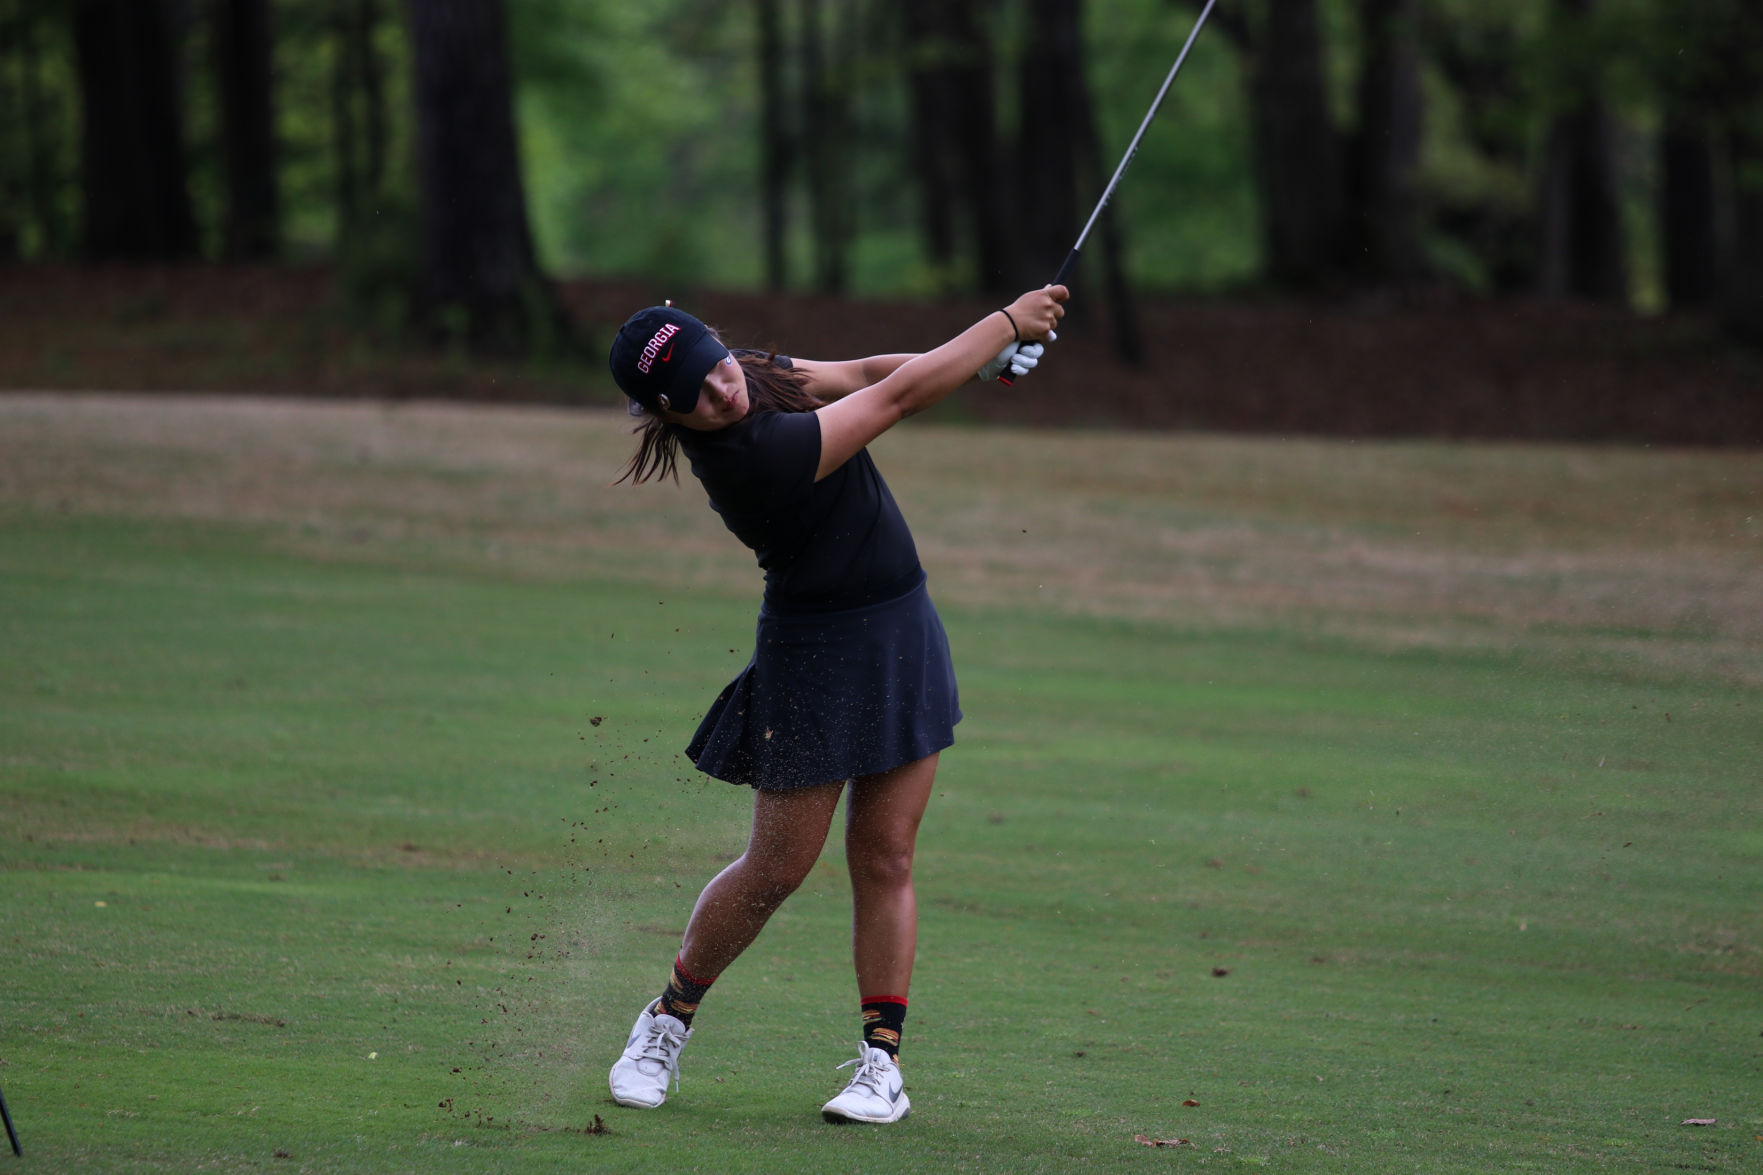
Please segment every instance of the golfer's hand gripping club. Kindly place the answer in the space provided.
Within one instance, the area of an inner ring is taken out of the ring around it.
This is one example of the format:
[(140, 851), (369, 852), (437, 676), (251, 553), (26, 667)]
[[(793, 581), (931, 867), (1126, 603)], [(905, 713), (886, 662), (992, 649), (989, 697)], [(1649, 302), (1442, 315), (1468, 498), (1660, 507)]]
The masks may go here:
[(1025, 375), (1037, 365), (1044, 350), (1044, 344), (1011, 342), (975, 373), (980, 381), (996, 380), (1007, 385), (1015, 378)]
[(1058, 338), (1054, 326), (1064, 313), (1062, 304), (1070, 295), (1063, 285), (1051, 285), (1023, 295), (1002, 313), (1009, 318), (1019, 337), (1005, 348), (978, 372), (981, 379), (994, 379), (1007, 386), (1036, 368), (1045, 350), (1045, 344)]

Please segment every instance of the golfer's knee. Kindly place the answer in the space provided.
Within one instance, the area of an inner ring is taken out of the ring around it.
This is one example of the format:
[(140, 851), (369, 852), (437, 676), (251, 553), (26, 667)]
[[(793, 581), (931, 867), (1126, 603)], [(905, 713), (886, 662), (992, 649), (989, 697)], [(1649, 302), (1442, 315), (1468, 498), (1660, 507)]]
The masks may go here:
[(775, 907), (795, 892), (807, 877), (815, 862), (812, 858), (805, 862), (793, 859), (759, 859), (747, 858), (743, 870), (746, 890), (751, 901), (758, 905)]
[(871, 846), (849, 856), (849, 869), (853, 885), (867, 888), (889, 890), (908, 888), (912, 885), (913, 853), (910, 847)]

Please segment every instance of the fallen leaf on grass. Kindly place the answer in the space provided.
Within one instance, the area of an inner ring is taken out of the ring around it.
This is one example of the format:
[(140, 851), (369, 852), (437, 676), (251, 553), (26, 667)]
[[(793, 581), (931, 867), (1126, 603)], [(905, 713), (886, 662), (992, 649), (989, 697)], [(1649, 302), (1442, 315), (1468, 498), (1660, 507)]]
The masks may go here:
[(1214, 967), (1211, 972), (1212, 976), (1221, 978), (1230, 975), (1229, 969), (1224, 967)]
[(1134, 1135), (1134, 1140), (1142, 1145), (1150, 1147), (1168, 1147), (1189, 1146), (1193, 1145), (1190, 1140), (1181, 1138), (1171, 1139), (1153, 1139), (1143, 1133)]
[(1184, 1100), (1181, 1104), (1185, 1107), (1196, 1107), (1202, 1104), (1198, 1101), (1192, 1098)]
[(1717, 1124), (1717, 1119), (1713, 1118), (1690, 1118), (1682, 1121), (1681, 1125), (1690, 1126), (1713, 1126)]

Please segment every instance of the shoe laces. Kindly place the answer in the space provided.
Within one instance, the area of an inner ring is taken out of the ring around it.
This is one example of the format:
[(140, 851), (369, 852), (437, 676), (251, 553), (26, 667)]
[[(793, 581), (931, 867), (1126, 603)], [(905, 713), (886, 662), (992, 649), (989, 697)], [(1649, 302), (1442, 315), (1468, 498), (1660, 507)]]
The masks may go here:
[(868, 1045), (861, 1046), (858, 1056), (838, 1066), (841, 1070), (848, 1067), (856, 1066), (857, 1070), (847, 1087), (862, 1085), (878, 1097), (885, 1097), (885, 1072), (888, 1064), (874, 1059), (873, 1053), (880, 1052), (885, 1059), (887, 1055), (883, 1050), (872, 1050)]
[(677, 1090), (679, 1086), (678, 1068), (680, 1051), (685, 1043), (685, 1038), (660, 1024), (657, 1016), (640, 1042), (638, 1060), (658, 1060), (673, 1079), (673, 1087)]

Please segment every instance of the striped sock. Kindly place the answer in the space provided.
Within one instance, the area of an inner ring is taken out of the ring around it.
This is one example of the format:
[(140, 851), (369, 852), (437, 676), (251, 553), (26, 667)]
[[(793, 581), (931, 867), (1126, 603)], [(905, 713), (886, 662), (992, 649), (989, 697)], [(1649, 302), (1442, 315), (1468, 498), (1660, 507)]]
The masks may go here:
[(898, 1056), (908, 1002), (905, 996), (875, 995), (861, 997), (863, 1039), (866, 1046), (883, 1050), (893, 1057)]
[(685, 970), (680, 958), (676, 956), (670, 979), (654, 1010), (658, 1013), (674, 1016), (689, 1029), (700, 1001), (715, 981), (716, 975), (701, 980)]

